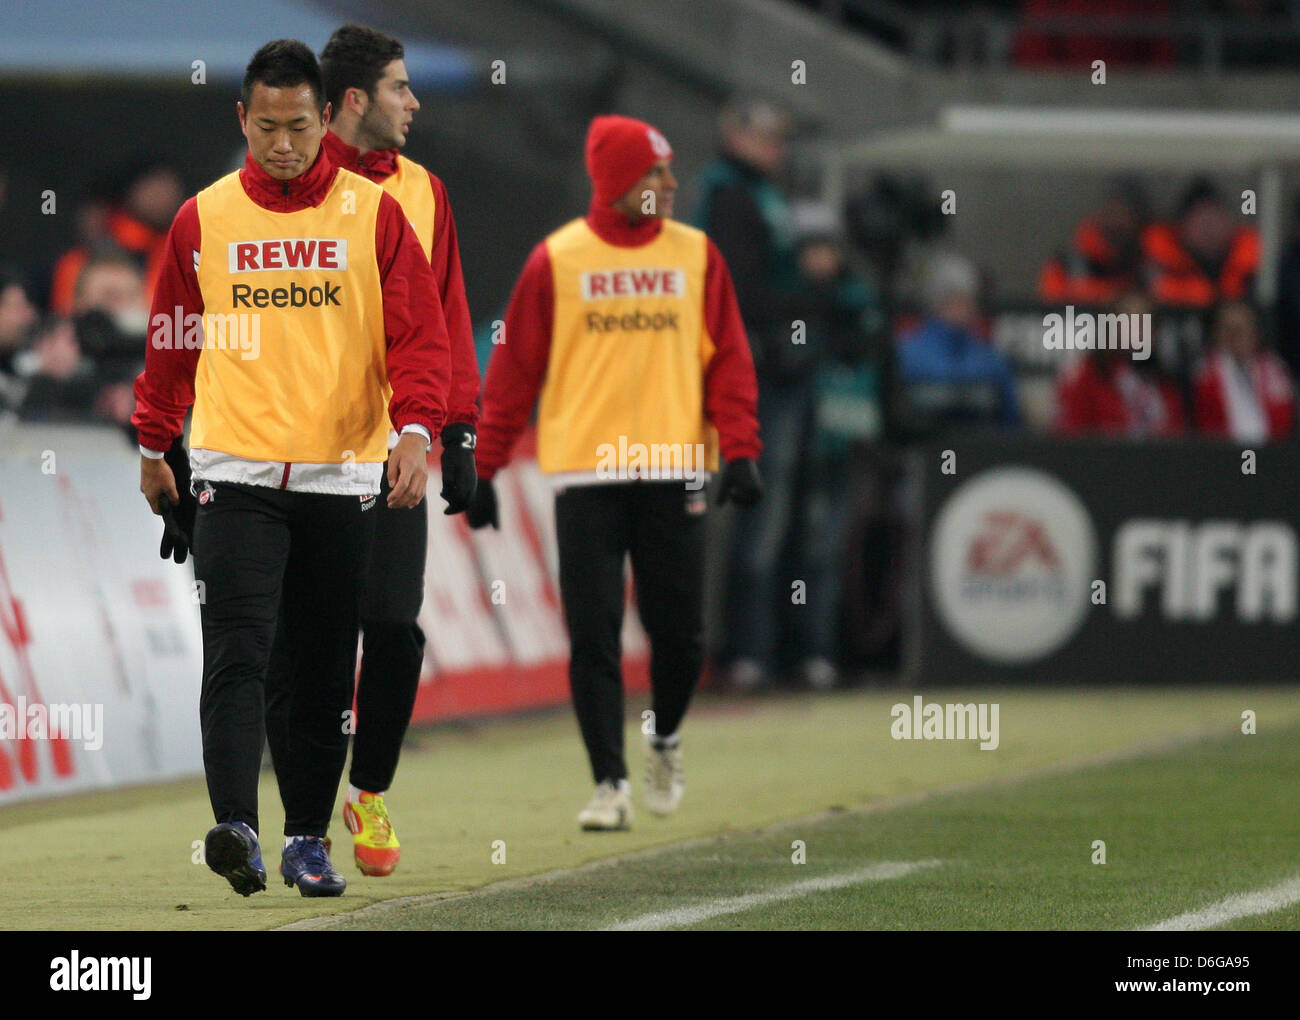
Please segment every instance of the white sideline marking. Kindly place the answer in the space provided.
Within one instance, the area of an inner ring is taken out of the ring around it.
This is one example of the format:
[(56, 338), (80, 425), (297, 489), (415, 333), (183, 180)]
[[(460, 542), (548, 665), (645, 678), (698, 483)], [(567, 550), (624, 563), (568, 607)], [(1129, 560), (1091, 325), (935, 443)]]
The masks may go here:
[(901, 877), (912, 872), (942, 864), (937, 860), (889, 861), (848, 872), (804, 880), (771, 891), (717, 899), (692, 906), (645, 915), (602, 929), (608, 931), (636, 931), (659, 930), (696, 924), (719, 916), (741, 912), (755, 907), (825, 891), (876, 881), (883, 881)]
[[(1206, 741), (1225, 739), (1222, 726), (1203, 727), (1105, 751), (1078, 756), (1019, 771), (898, 794), (844, 809), (824, 809), (804, 816), (783, 819), (744, 830), (750, 833), (778, 833), (844, 817), (877, 815), (937, 799), (992, 790), (1013, 788), (1020, 784), (1176, 751)], [(590, 861), (583, 864), (505, 880), (466, 890), (419, 894), (380, 900), (353, 911), (318, 915), (284, 925), (274, 930), (306, 930), (329, 929), (344, 919), (391, 924), (392, 914), (448, 903), (456, 900), (489, 897), (505, 892), (561, 880), (694, 847), (715, 846), (726, 833), (710, 833), (674, 843), (666, 843)]]
[(1300, 876), (1268, 888), (1231, 896), (1202, 909), (1182, 914), (1143, 929), (1149, 931), (1183, 931), (1204, 929), (1227, 923), (1240, 918), (1266, 913), (1286, 907), (1300, 900)]

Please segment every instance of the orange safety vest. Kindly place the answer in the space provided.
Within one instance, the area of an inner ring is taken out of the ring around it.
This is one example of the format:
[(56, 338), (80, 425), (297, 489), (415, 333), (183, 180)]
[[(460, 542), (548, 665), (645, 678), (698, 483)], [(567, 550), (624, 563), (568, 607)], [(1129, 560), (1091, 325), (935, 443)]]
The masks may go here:
[(1150, 297), (1162, 304), (1205, 308), (1220, 300), (1238, 300), (1247, 297), (1259, 263), (1260, 251), (1258, 233), (1242, 227), (1235, 236), (1217, 279), (1210, 278), (1182, 245), (1174, 226), (1167, 224), (1153, 224), (1143, 233), (1143, 248), (1155, 271), (1149, 286)]

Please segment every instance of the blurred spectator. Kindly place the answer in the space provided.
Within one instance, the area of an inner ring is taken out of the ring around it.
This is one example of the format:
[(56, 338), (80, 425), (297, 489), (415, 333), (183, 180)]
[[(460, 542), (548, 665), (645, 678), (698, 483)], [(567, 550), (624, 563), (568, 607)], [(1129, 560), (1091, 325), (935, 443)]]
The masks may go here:
[(91, 362), (82, 356), (73, 323), (69, 319), (54, 318), (42, 325), (30, 347), (15, 358), (15, 367), (25, 386), (19, 413), (21, 419), (31, 421), (85, 421), (92, 416), (97, 387)]
[(50, 305), (55, 314), (70, 315), (76, 282), (86, 261), (92, 253), (126, 249), (110, 234), (109, 223), (112, 206), (111, 186), (105, 176), (89, 185), (88, 192), (76, 210), (74, 219), (77, 243), (55, 261), (50, 283)]
[(96, 253), (117, 251), (130, 256), (145, 275), (148, 288), (152, 290), (167, 230), (184, 198), (184, 186), (177, 172), (168, 164), (156, 161), (142, 161), (116, 175), (116, 180), (100, 181), (77, 212), (78, 244), (59, 258), (54, 268), (50, 299), (52, 311), (61, 315), (72, 314), (75, 285), (87, 260)]
[(143, 368), (149, 308), (142, 274), (128, 257), (118, 254), (95, 255), (85, 264), (74, 291), (75, 331), (80, 350), (92, 363), (97, 389), (93, 410), (96, 416), (126, 427), (134, 409), (133, 380)]
[(15, 270), (0, 268), (0, 413), (20, 406), (23, 387), (18, 377), (15, 361), (27, 342), (31, 332), (38, 320), (38, 313), (30, 298), (26, 280)]
[(1120, 178), (1111, 182), (1101, 206), (1077, 225), (1071, 249), (1055, 256), (1044, 265), (1038, 283), (1039, 296), (1045, 301), (1053, 303), (1108, 304), (1128, 291), (1141, 286), (1142, 249), (1140, 239), (1148, 217), (1148, 207), (1143, 187), (1133, 178)]
[[(787, 114), (762, 98), (739, 98), (726, 105), (719, 120), (721, 154), (703, 173), (695, 222), (711, 236), (729, 266), (754, 358), (759, 385), (758, 411), (764, 446), (759, 465), (767, 492), (760, 505), (736, 511), (732, 536), (724, 659), (730, 686), (749, 690), (767, 682), (775, 662), (777, 606), (789, 603), (789, 582), (777, 578), (783, 562), (794, 563), (797, 578), (807, 579), (801, 533), (819, 370), (834, 345), (855, 327), (862, 310), (862, 295), (853, 288), (838, 243), (823, 238), (798, 249), (794, 215), (784, 189), (791, 124)], [(814, 682), (833, 682), (833, 673), (818, 664)], [(799, 652), (822, 659), (822, 650)], [(803, 634), (796, 643), (808, 646)]]
[(110, 252), (92, 256), (83, 265), (74, 286), (71, 313), (78, 315), (97, 309), (122, 324), (129, 331), (143, 333), (147, 322), (149, 308), (142, 274), (130, 257)]
[(1285, 239), (1279, 260), (1275, 312), (1276, 350), (1288, 366), (1293, 378), (1300, 377), (1300, 199), (1296, 201), (1289, 236)]
[(807, 377), (811, 366), (807, 346), (792, 343), (792, 323), (813, 310), (814, 296), (798, 272), (792, 211), (782, 182), (787, 170), (791, 124), (785, 112), (761, 99), (735, 99), (723, 109), (719, 122), (721, 153), (703, 171), (694, 223), (709, 234), (729, 265), (760, 381), (779, 383)]
[(818, 355), (812, 436), (798, 491), (804, 494), (801, 506), (795, 505), (793, 536), (797, 554), (790, 558), (792, 575), (806, 579), (808, 599), (791, 612), (793, 649), (799, 680), (808, 687), (824, 689), (839, 683), (838, 627), (845, 578), (846, 547), (855, 507), (855, 451), (881, 436), (885, 411), (885, 371), (877, 354), (883, 322), (878, 299), (865, 282), (850, 269), (843, 245), (836, 234), (824, 226), (806, 234), (796, 250), (801, 276), (815, 287), (832, 291), (821, 305), (822, 314), (807, 320), (807, 341)]
[(1294, 425), (1296, 407), (1293, 380), (1283, 360), (1261, 344), (1259, 317), (1253, 306), (1244, 300), (1224, 303), (1217, 309), (1212, 330), (1212, 347), (1200, 365), (1194, 383), (1195, 418), (1198, 429), (1204, 434), (1248, 443), (1282, 439), (1290, 435)]
[(904, 412), (913, 433), (932, 434), (954, 426), (977, 424), (1015, 427), (1021, 423), (1013, 373), (1008, 363), (976, 332), (980, 317), (978, 298), (981, 283), (975, 266), (963, 256), (942, 255), (929, 266), (926, 288), (927, 315), (917, 328), (900, 338), (897, 354), (898, 369)]
[(148, 315), (142, 274), (129, 256), (111, 252), (92, 255), (83, 265), (73, 290), (72, 317), (55, 317), (43, 326), (27, 349), (12, 356), (20, 417), (26, 420), (81, 421), (106, 420), (127, 429), (134, 404), (132, 381), (143, 365)]
[(1260, 250), (1257, 231), (1238, 222), (1216, 187), (1208, 180), (1196, 180), (1181, 200), (1177, 223), (1155, 223), (1144, 229), (1141, 245), (1147, 262), (1148, 290), (1152, 298), (1160, 305), (1208, 309), (1220, 301), (1238, 301), (1250, 296), (1259, 262)]
[[(1182, 400), (1174, 384), (1144, 369), (1155, 359), (1136, 363), (1128, 350), (1095, 350), (1086, 352), (1068, 365), (1058, 378), (1056, 432), (1065, 435), (1107, 435), (1137, 437), (1179, 435), (1186, 429), (1186, 421)], [(1133, 292), (1117, 302), (1113, 311), (1119, 314), (1152, 314), (1151, 304), (1143, 294)]]
[(100, 373), (133, 380), (140, 369), (144, 354), (144, 340), (148, 327), (149, 304), (142, 274), (128, 257), (115, 254), (95, 255), (86, 262), (76, 284), (72, 311), (78, 325), (78, 336), (85, 352), (95, 360)]
[(933, 242), (945, 232), (951, 219), (933, 199), (935, 192), (932, 184), (922, 175), (897, 176), (890, 174), (879, 174), (869, 184), (850, 192), (845, 202), (845, 217), (848, 236), (872, 267), (880, 284), (882, 298), (888, 300), (893, 293), (895, 279), (904, 266), (910, 245)]

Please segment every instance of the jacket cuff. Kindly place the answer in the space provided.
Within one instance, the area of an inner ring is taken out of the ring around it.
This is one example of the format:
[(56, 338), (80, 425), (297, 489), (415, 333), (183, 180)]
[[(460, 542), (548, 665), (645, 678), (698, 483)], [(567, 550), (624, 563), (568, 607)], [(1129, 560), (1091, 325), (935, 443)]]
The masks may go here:
[(431, 449), (432, 443), (432, 438), (428, 429), (422, 425), (413, 423), (403, 426), (400, 431), (400, 435), (404, 435), (412, 433), (417, 434), (424, 438), (426, 445), (426, 450)]

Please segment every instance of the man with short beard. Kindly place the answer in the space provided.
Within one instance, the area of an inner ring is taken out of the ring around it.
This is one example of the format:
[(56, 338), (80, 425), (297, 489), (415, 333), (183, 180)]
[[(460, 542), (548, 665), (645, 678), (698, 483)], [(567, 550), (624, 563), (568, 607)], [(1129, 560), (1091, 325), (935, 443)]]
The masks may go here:
[[(321, 54), (322, 77), (334, 114), (321, 146), (332, 162), (378, 184), (401, 204), (433, 272), (451, 346), (451, 379), (446, 424), (442, 431), (442, 495), (448, 502), (445, 514), (463, 512), (476, 483), (474, 453), (479, 375), (453, 220), (445, 186), (434, 174), (400, 154), (411, 119), (420, 106), (411, 89), (400, 41), (358, 25), (345, 25), (335, 32)], [(342, 815), (354, 838), (354, 860), (364, 876), (390, 876), (400, 858), (400, 845), (385, 804), (418, 692), (425, 637), (417, 621), (423, 598), (428, 529), (426, 503), (409, 510), (390, 511), (382, 498), (376, 506), (375, 537), (362, 604), (363, 645), (348, 791)], [(268, 675), (268, 738), (275, 763), (284, 759), (287, 734), (285, 683), (289, 663), (278, 640)], [(397, 433), (389, 431), (389, 448), (396, 445)]]

